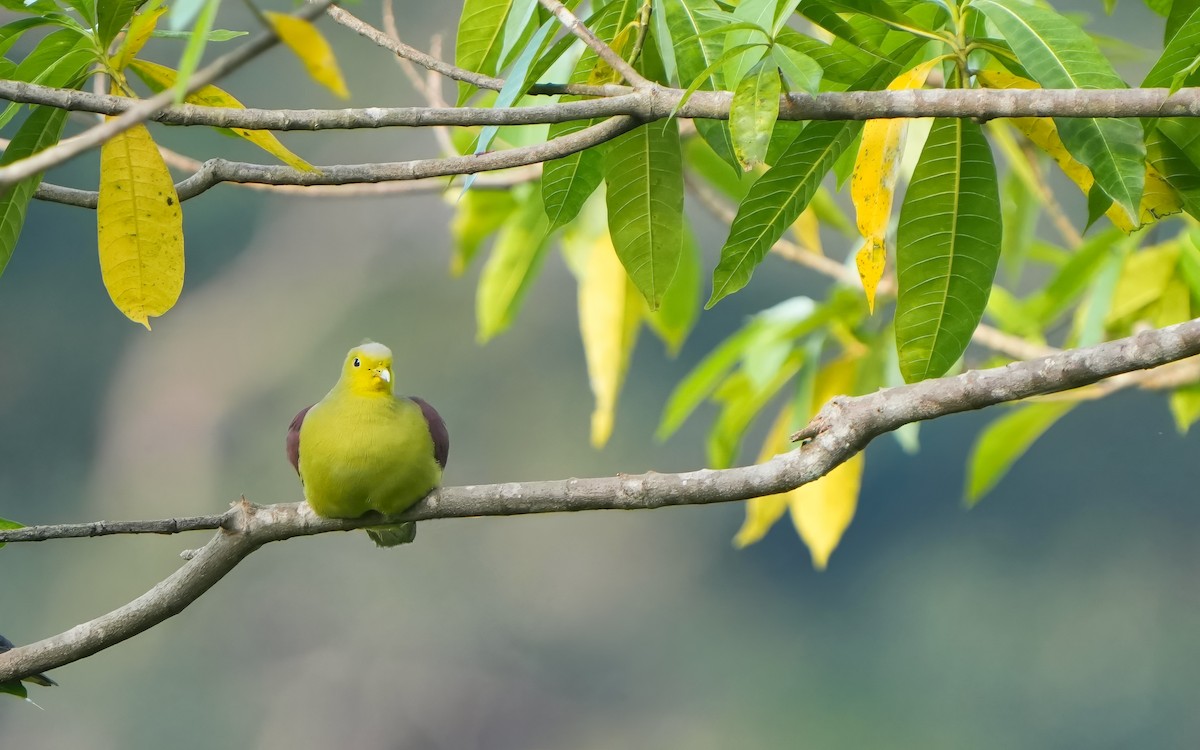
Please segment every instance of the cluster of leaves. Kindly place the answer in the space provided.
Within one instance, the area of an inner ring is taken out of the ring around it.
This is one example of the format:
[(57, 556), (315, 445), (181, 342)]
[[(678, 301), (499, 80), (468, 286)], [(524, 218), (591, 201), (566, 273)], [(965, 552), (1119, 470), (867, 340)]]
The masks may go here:
[[(128, 77), (132, 72), (152, 93), (174, 90), (178, 100), (214, 107), (244, 108), (235, 97), (211, 84), (189, 93), (187, 84), (210, 41), (227, 41), (247, 33), (212, 29), (220, 0), (184, 1), (172, 7), (170, 17), (174, 30), (158, 30), (158, 21), (168, 10), (162, 0), (3, 0), (2, 6), (24, 16), (0, 28), (0, 74), (5, 78), (67, 89), (81, 89), (93, 75), (105, 74), (114, 93), (137, 97)], [(149, 319), (169, 311), (181, 293), (184, 277), (184, 245), (182, 211), (172, 177), (147, 127), (138, 124), (106, 142), (102, 148), (97, 215), (99, 257), (103, 281), (115, 305), (132, 320), (149, 327)], [(343, 98), (348, 95), (330, 47), (312, 24), (282, 13), (261, 12), (261, 19), (299, 56), (313, 78)], [(0, 160), (5, 165), (55, 145), (66, 129), (68, 111), (45, 106), (32, 106)], [(41, 181), (41, 174), (24, 180), (0, 196), (0, 274), (4, 270), (16, 246), (30, 201)], [(220, 130), (246, 139), (296, 169), (310, 171), (315, 168), (288, 150), (269, 131)], [(152, 37), (187, 41), (177, 69), (138, 57)], [(11, 50), (29, 31), (48, 30), (18, 63), (8, 57)], [(0, 128), (18, 114), (21, 105), (9, 104), (0, 116)]]
[[(779, 120), (780, 93), (920, 88), (936, 77), (947, 87), (1120, 89), (1126, 87), (1089, 33), (1045, 4), (1010, 0), (741, 0), (611, 0), (586, 7), (568, 3), (594, 32), (649, 80), (684, 90), (732, 90), (730, 121), (697, 121), (691, 134), (671, 118), (545, 166), (540, 182), (508, 193), (467, 192), (457, 203), (455, 269), (463, 269), (493, 232), (499, 235), (481, 276), (478, 299), (479, 337), (485, 341), (511, 323), (556, 231), (579, 280), (581, 330), (596, 402), (592, 438), (603, 445), (638, 329), (644, 321), (676, 350), (700, 304), (696, 250), (684, 231), (684, 175), (691, 175), (738, 205), (714, 271), (709, 306), (748, 284), (755, 269), (790, 230), (806, 251), (821, 253), (819, 228), (860, 230), (852, 245), (863, 289), (834, 284), (824, 302), (799, 297), (760, 313), (713, 351), (680, 383), (665, 409), (659, 434), (667, 438), (707, 399), (719, 408), (708, 439), (710, 466), (730, 465), (753, 418), (787, 391), (762, 453), (764, 459), (787, 448), (786, 437), (829, 395), (942, 376), (956, 368), (985, 313), (1004, 331), (1041, 344), (1050, 332), (1066, 346), (1087, 345), (1146, 322), (1165, 324), (1190, 318), (1200, 304), (1200, 288), (1192, 284), (1194, 217), (1200, 216), (1200, 137), (1185, 119), (1029, 118), (980, 123), (958, 119), (799, 123)], [(466, 0), (458, 31), (457, 64), (508, 80), (496, 104), (522, 104), (521, 92), (537, 81), (615, 82), (613, 69), (567, 36), (554, 43), (547, 32), (554, 21), (531, 0)], [(853, 515), (863, 463), (859, 457), (820, 481), (785, 495), (751, 501), (737, 544), (753, 543), (787, 510), (822, 567)], [(967, 496), (973, 501), (986, 492), (1029, 445), (1071, 406), (1069, 400), (1021, 405), (982, 435), (971, 459)], [(1200, 81), (1200, 2), (1159, 0), (1152, 7), (1166, 18), (1165, 50), (1142, 84), (1175, 88)], [(1048, 184), (1051, 162), (1088, 198), (1085, 230), (1105, 221), (1085, 243), (1069, 230), (1060, 247), (1037, 238), (1033, 230), (1048, 211), (1060, 211)], [(500, 142), (520, 146), (592, 125), (582, 121), (537, 129), (472, 132), (476, 151)], [(1187, 387), (1171, 397), (1182, 430), (1200, 413), (1200, 391)], [(1171, 216), (1177, 238), (1154, 248), (1139, 249), (1144, 227)], [(848, 181), (856, 222), (846, 220), (827, 190)], [(907, 182), (893, 234), (890, 230), (897, 178)], [(915, 425), (896, 435), (905, 447), (916, 449)], [(887, 277), (889, 245), (894, 247), (895, 280)], [(995, 282), (1002, 258), (1009, 289)], [(997, 170), (993, 149), (1003, 154), (1008, 170)]]

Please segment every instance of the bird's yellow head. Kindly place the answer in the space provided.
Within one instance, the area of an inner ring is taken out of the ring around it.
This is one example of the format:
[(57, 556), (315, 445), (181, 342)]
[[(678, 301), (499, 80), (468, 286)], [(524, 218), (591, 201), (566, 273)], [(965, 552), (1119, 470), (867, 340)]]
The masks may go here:
[(393, 394), (392, 372), (393, 356), (390, 348), (375, 342), (367, 342), (348, 351), (343, 368), (340, 383), (354, 393), (363, 394)]

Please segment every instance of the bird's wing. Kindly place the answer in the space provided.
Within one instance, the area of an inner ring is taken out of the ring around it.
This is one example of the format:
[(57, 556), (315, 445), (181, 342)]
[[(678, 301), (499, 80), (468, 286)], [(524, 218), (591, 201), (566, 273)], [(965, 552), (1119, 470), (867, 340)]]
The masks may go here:
[(312, 407), (312, 405), (301, 410), (294, 418), (289, 426), (286, 439), (286, 453), (289, 460), (298, 474), (299, 468), (300, 430), (306, 414)]
[(434, 447), (434, 459), (444, 469), (447, 463), (450, 445), (448, 430), (445, 422), (433, 406), (423, 399), (418, 397), (407, 397), (420, 407), (427, 423)]

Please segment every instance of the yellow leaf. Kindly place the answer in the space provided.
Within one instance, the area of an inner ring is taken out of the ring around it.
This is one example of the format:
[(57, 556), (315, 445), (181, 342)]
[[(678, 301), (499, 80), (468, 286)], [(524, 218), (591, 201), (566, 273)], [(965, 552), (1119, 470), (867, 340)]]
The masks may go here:
[(287, 46), (299, 57), (314, 80), (327, 88), (340, 98), (348, 98), (349, 94), (331, 47), (315, 26), (309, 22), (286, 14), (266, 11), (263, 14), (283, 43)]
[[(809, 548), (815, 569), (823, 570), (855, 513), (864, 465), (864, 454), (860, 452), (817, 481), (804, 485), (788, 494), (788, 501), (794, 526)], [(847, 394), (853, 390), (859, 369), (859, 358), (848, 356), (830, 363), (818, 374), (814, 390), (814, 409), (835, 396)]]
[(623, 266), (617, 257), (609, 235), (605, 232), (594, 243), (579, 281), (579, 312), (581, 336), (584, 347), (590, 386), (596, 401), (591, 421), (591, 443), (598, 448), (604, 446), (612, 432), (616, 402), (623, 383), (645, 309), (643, 297), (629, 280)]
[[(906, 119), (888, 119), (884, 120), (869, 120), (864, 126), (851, 182), (851, 195), (856, 211), (857, 226), (865, 241), (855, 258), (870, 309), (873, 313), (875, 293), (884, 271), (886, 256), (886, 233), (893, 203), (895, 182), (900, 160), (900, 148), (906, 123)], [(922, 87), (930, 71), (942, 58), (936, 58), (918, 65), (899, 76), (888, 85), (888, 90), (902, 90)]]
[[(230, 128), (229, 131), (243, 138), (279, 159), (289, 166), (300, 171), (313, 172), (319, 171), (309, 163), (286, 148), (271, 131)], [(129, 66), (146, 84), (157, 91), (174, 88), (178, 74), (173, 69), (154, 63), (142, 60), (132, 60)], [(244, 105), (234, 97), (216, 86), (208, 85), (187, 96), (185, 102), (192, 104), (217, 108), (244, 109)]]
[[(588, 85), (601, 85), (621, 82), (622, 76), (603, 60), (598, 60), (590, 73), (587, 81)], [(610, 45), (611, 49), (623, 59), (636, 39), (637, 23), (633, 22), (629, 24), (617, 34)]]
[[(794, 526), (809, 548), (816, 569), (824, 569), (831, 554), (854, 515), (863, 469), (863, 455), (859, 453), (820, 479), (785, 493), (748, 500), (745, 519), (734, 540), (734, 545), (740, 548), (759, 541), (786, 510), (790, 509)], [(847, 355), (827, 365), (817, 376), (810, 413), (815, 411), (832, 397), (849, 393), (854, 389), (861, 354)], [(787, 438), (792, 428), (793, 406), (789, 401), (770, 429), (759, 458), (760, 463), (791, 448)]]
[[(1089, 169), (1070, 155), (1062, 141), (1051, 118), (1011, 118), (1011, 123), (1036, 146), (1053, 158), (1063, 172), (1087, 195), (1092, 189), (1095, 180)], [(1145, 188), (1139, 207), (1139, 223), (1135, 226), (1122, 208), (1114, 203), (1104, 214), (1122, 231), (1129, 233), (1144, 225), (1182, 210), (1181, 198), (1152, 165), (1147, 164)], [(1004, 71), (990, 69), (978, 71), (977, 80), (987, 88), (1002, 88), (1031, 89), (1040, 87), (1036, 82)]]
[(118, 71), (124, 70), (133, 60), (150, 38), (156, 27), (158, 19), (167, 11), (167, 7), (160, 7), (147, 12), (138, 13), (131, 21), (125, 38), (114, 56), (112, 63), (114, 68)]
[(138, 125), (109, 140), (101, 149), (101, 172), (97, 210), (99, 258), (103, 281), (115, 305), (129, 318), (150, 328), (149, 318), (162, 315), (174, 305), (182, 290), (184, 275), (184, 247), (181, 209), (171, 176), (146, 126)]
[[(733, 541), (734, 546), (740, 549), (761, 540), (773, 524), (781, 518), (788, 506), (788, 492), (774, 495), (753, 498), (747, 501), (744, 521)], [(788, 400), (768, 432), (758, 459), (758, 463), (763, 463), (780, 453), (787, 452), (792, 447), (788, 438), (792, 431), (793, 405), (792, 400)]]
[(824, 255), (819, 230), (819, 221), (815, 209), (810, 204), (801, 213), (791, 227), (802, 248), (817, 255)]

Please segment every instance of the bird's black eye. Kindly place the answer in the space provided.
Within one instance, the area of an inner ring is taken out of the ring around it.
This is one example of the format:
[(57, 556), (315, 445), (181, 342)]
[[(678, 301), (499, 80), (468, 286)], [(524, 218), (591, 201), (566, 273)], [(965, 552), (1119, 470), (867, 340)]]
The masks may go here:
[(358, 367), (360, 367), (361, 363), (359, 358), (355, 358), (353, 361), (353, 366), (357, 368)]

